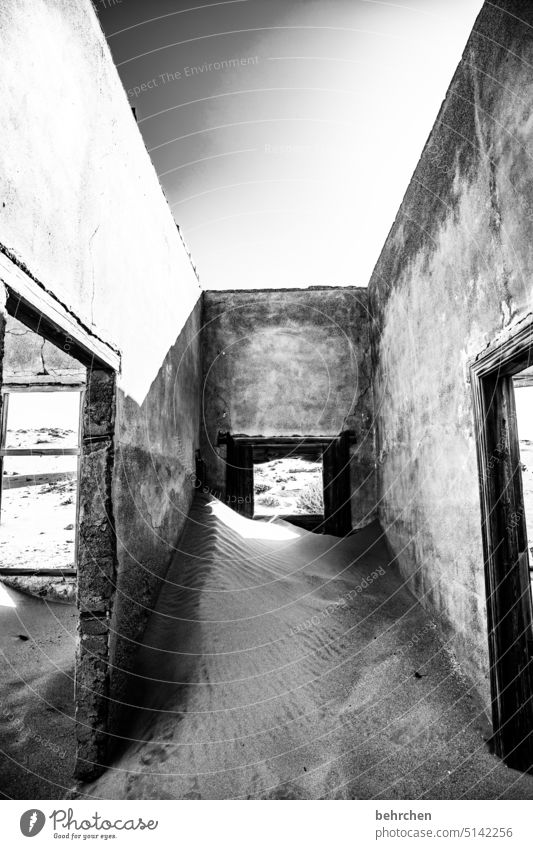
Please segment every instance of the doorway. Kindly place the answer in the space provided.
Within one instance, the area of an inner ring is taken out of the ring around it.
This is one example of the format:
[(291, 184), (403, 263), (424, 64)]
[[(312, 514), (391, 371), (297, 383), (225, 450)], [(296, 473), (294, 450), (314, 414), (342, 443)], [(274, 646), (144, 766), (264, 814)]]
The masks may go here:
[(261, 520), (276, 516), (311, 531), (344, 537), (351, 529), (351, 506), (349, 436), (347, 432), (334, 437), (254, 437), (219, 434), (218, 444), (227, 445), (226, 468), (226, 500), (229, 506), (247, 517)]
[(480, 490), (486, 593), (493, 722), (493, 739), (495, 751), (509, 766), (526, 771), (533, 767), (533, 678), (532, 673), (533, 621), (528, 534), (524, 496), (523, 461), (521, 457), (519, 423), (517, 415), (517, 396), (521, 381), (533, 362), (533, 324), (528, 324), (499, 344), (486, 349), (470, 366), (474, 409)]
[(0, 552), (3, 571), (21, 574), (49, 574), (74, 575), (76, 566), (75, 539), (76, 535), (78, 490), (78, 469), (80, 450), (80, 415), (83, 393), (78, 387), (36, 384), (38, 386), (10, 384), (4, 387), (0, 441)]
[(533, 578), (533, 367), (513, 376), (513, 384), (515, 396), (516, 415), (519, 443), (520, 459), (522, 478), (523, 503), (527, 538), (527, 545), (529, 561), (530, 578)]
[[(45, 558), (54, 581), (59, 573), (75, 583), (77, 629), (74, 684), (76, 752), (75, 777), (82, 779), (92, 778), (102, 770), (108, 754), (108, 734), (110, 625), (116, 584), (117, 549), (112, 502), (116, 397), (116, 374), (121, 362), (112, 349), (85, 329), (59, 304), (40, 299), (41, 309), (33, 303), (33, 291), (21, 298), (6, 280), (6, 318), (0, 315), (0, 419), (2, 423), (1, 457), (5, 472), (3, 520), (10, 501), (17, 496), (17, 479), (23, 474), (36, 481), (33, 520), (46, 509), (51, 515), (47, 528), (60, 519), (64, 545), (59, 552), (29, 552), (29, 566), (19, 566), (23, 559), (18, 555), (9, 567), (0, 567), (4, 574), (29, 568), (42, 577)], [(13, 541), (24, 547), (24, 530), (19, 527), (13, 530)], [(17, 269), (11, 275), (15, 285), (28, 286)], [(42, 525), (36, 528), (38, 536), (45, 536)], [(22, 514), (14, 510), (12, 519), (20, 519)], [(55, 503), (42, 500), (48, 493)], [(33, 501), (29, 491), (24, 503)], [(63, 510), (70, 512), (66, 519), (62, 514)], [(4, 522), (0, 531), (9, 530)]]
[(321, 522), (324, 516), (323, 479), (323, 464), (321, 455), (316, 460), (295, 456), (281, 458), (256, 460), (253, 467), (254, 485), (254, 518), (266, 518), (292, 516), (300, 518), (306, 517)]

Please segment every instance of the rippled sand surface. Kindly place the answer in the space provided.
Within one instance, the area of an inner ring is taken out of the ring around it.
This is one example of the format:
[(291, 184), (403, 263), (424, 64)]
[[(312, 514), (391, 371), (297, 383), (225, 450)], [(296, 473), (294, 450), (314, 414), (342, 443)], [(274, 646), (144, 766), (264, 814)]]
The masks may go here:
[(390, 563), (378, 525), (343, 539), (308, 533), (283, 522), (265, 523), (244, 519), (216, 500), (197, 500), (148, 626), (130, 690), (137, 706), (123, 734), (131, 740), (100, 780), (81, 788), (81, 794), (104, 798), (203, 799), (242, 798), (451, 798), (533, 797), (533, 780), (506, 769), (487, 750), (487, 720), (452, 662), (435, 626), (402, 584)]

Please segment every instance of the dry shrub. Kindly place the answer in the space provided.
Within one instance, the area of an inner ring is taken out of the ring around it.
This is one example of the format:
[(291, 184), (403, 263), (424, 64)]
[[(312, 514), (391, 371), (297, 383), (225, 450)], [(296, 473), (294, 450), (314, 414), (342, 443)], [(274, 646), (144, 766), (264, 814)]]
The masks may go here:
[(279, 500), (273, 496), (269, 495), (265, 495), (258, 499), (257, 500), (258, 504), (260, 504), (266, 507), (278, 507), (280, 504)]
[(324, 509), (323, 504), (323, 491), (322, 482), (315, 480), (309, 482), (306, 486), (300, 493), (297, 498), (296, 504), (297, 508), (311, 514), (322, 514)]

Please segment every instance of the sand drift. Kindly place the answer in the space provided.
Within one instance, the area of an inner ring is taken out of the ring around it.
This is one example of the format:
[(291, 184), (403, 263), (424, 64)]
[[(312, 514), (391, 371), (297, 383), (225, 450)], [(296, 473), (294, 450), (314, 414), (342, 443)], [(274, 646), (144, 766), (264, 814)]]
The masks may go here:
[[(377, 524), (345, 539), (312, 534), (280, 521), (268, 523), (243, 519), (216, 499), (196, 500), (147, 628), (132, 682), (130, 698), (137, 706), (125, 727), (122, 753), (99, 780), (82, 788), (82, 794), (104, 798), (206, 799), (237, 798), (384, 798), (447, 797), (457, 764), (462, 763), (461, 780), (468, 785), (495, 766), (481, 738), (479, 722), (463, 682), (457, 677), (439, 640), (436, 627), (401, 584), (391, 565)], [(449, 744), (461, 727), (461, 744)], [(490, 779), (486, 779), (478, 794), (489, 792)], [(469, 747), (466, 768), (463, 763), (465, 744)]]

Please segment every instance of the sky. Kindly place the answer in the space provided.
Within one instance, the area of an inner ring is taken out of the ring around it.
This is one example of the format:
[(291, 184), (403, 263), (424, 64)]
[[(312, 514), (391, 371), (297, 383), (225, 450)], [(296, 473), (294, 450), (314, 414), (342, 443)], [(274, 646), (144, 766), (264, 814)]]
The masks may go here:
[(226, 0), (222, 3), (187, 0), (93, 0), (112, 53), (164, 192), (206, 289), (284, 288), (323, 285), (366, 286), (481, 7), (481, 0), (408, 0), (404, 3), (367, 0)]

